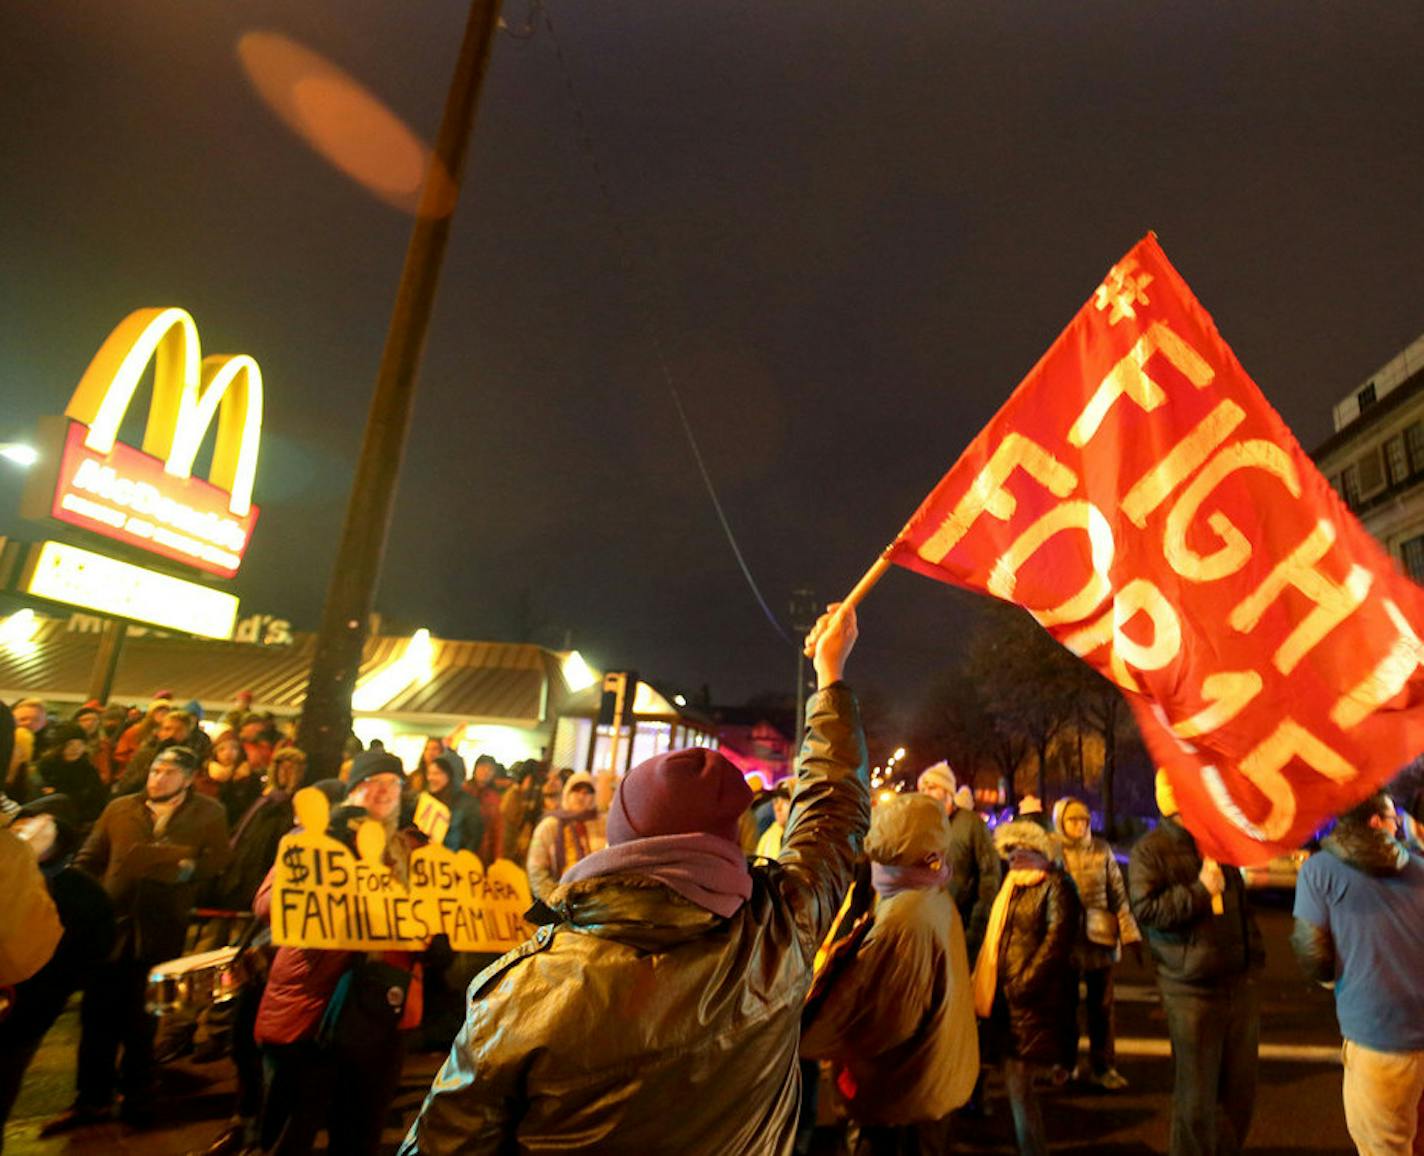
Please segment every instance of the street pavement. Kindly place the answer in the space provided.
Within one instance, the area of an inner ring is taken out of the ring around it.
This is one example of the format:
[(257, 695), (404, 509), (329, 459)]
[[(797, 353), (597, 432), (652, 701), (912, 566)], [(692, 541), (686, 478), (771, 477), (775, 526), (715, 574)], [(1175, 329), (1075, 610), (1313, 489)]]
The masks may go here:
[[(1331, 996), (1300, 977), (1289, 948), (1289, 892), (1265, 896), (1258, 910), (1266, 940), (1267, 964), (1261, 985), (1262, 1014), (1260, 1083), (1249, 1151), (1264, 1156), (1348, 1156), (1354, 1151), (1345, 1129), (1340, 1094), (1339, 1042)], [(160, 1110), (163, 1126), (139, 1134), (114, 1123), (50, 1140), (36, 1139), (40, 1122), (65, 1108), (72, 1096), (77, 1013), (73, 1006), (43, 1045), (5, 1133), (5, 1152), (11, 1156), (107, 1153), (176, 1156), (203, 1149), (231, 1112), (233, 1085), (229, 1064), (180, 1062), (164, 1068)], [(1171, 1086), (1171, 1064), (1163, 1017), (1149, 966), (1139, 967), (1128, 958), (1119, 971), (1118, 1000), (1119, 1067), (1131, 1087), (1112, 1094), (1073, 1088), (1043, 1091), (1045, 1123), (1054, 1151), (1097, 1156), (1134, 1156), (1166, 1152)], [(965, 1120), (956, 1132), (956, 1150), (973, 1156), (1010, 1156), (1014, 1151), (1009, 1113), (997, 1079), (990, 1082), (992, 1115), (984, 1120)], [(442, 1057), (418, 1053), (407, 1060), (402, 1087), (385, 1136), (388, 1151), (393, 1151), (428, 1087)]]

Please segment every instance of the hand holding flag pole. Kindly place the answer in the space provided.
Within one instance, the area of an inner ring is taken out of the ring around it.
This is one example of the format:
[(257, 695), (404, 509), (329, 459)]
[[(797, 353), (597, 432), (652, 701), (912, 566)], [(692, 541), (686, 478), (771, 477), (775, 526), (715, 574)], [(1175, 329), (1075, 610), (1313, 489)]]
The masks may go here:
[[(867, 571), (856, 584), (843, 601), (836, 605), (826, 625), (826, 629), (840, 620), (845, 613), (855, 608), (859, 603), (889, 569), (891, 565), (887, 550)], [(803, 652), (807, 658), (814, 658), (816, 643), (823, 630), (819, 623), (804, 639)]]

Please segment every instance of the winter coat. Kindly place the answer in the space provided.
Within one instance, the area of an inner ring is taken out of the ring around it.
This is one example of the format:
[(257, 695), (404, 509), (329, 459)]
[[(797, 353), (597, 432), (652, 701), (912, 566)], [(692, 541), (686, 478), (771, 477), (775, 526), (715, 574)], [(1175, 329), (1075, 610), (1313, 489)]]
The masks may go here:
[(730, 918), (719, 917), (647, 877), (614, 874), (563, 885), (549, 899), (559, 920), (485, 970), (470, 986), (466, 1025), (400, 1151), (403, 1156), (581, 1149), (611, 1156), (657, 1152), (790, 1154), (800, 1099), (797, 1047), (800, 1015), (811, 980), (811, 962), (843, 898), (869, 819), (864, 741), (852, 692), (838, 683), (811, 697), (793, 813), (778, 862), (751, 865), (752, 895)]
[(54, 953), (62, 935), (61, 922), (31, 846), (12, 831), (0, 827), (0, 879), (5, 883), (0, 889), (0, 987), (27, 980), (48, 963)]
[[(182, 955), (190, 913), (200, 887), (222, 870), (229, 858), (228, 834), (221, 806), (190, 791), (170, 817), (162, 835), (155, 837), (153, 817), (142, 795), (120, 796), (107, 806), (73, 862), (75, 866), (101, 879), (114, 905), (118, 931), (116, 950), (120, 957), (156, 963)], [(138, 863), (145, 855), (143, 847), (183, 848), (182, 857), (194, 861), (192, 878), (178, 882), (177, 857)]]
[(250, 910), (261, 884), (274, 864), (281, 838), (294, 828), (295, 818), (290, 794), (279, 789), (260, 797), (239, 820), (230, 837), (231, 858), (221, 875), (214, 880), (209, 900), (213, 907), (238, 911)]
[(1243, 977), (1264, 963), (1264, 952), (1258, 926), (1249, 908), (1240, 871), (1228, 865), (1221, 865), (1226, 885), (1221, 916), (1213, 914), (1210, 894), (1198, 878), (1203, 862), (1193, 837), (1175, 815), (1164, 818), (1157, 828), (1141, 838), (1131, 853), (1128, 873), (1131, 908), (1156, 960), (1159, 983), (1165, 986), (1209, 986)]
[(127, 795), (141, 792), (145, 789), (147, 776), (153, 762), (159, 753), (174, 747), (184, 747), (193, 753), (200, 766), (204, 766), (207, 760), (199, 756), (199, 746), (192, 735), (183, 740), (168, 739), (160, 741), (155, 735), (136, 750), (126, 764), (123, 772), (112, 790), (115, 795)]
[(87, 755), (68, 763), (63, 759), (60, 751), (52, 751), (38, 763), (37, 770), (44, 787), (50, 792), (65, 795), (73, 805), (75, 817), (81, 826), (86, 827), (96, 821), (111, 798), (99, 772)]
[(1117, 917), (1119, 942), (1124, 945), (1139, 942), (1142, 936), (1132, 913), (1126, 886), (1119, 866), (1108, 843), (1103, 838), (1089, 837), (1080, 845), (1063, 839), (1062, 856), (1065, 868), (1074, 881), (1085, 915), (1074, 949), (1074, 965), (1081, 970), (1092, 970), (1110, 967), (1116, 960), (1116, 947), (1090, 942), (1086, 932), (1086, 912), (1090, 910), (1108, 911)]
[(253, 804), (262, 794), (270, 768), (267, 772), (248, 769), (246, 774), (238, 775), (249, 765), (244, 762), (237, 767), (230, 778), (218, 784), (217, 797), (225, 812), (230, 829), (234, 829)]
[(951, 840), (948, 856), (952, 873), (947, 886), (961, 917), (971, 961), (976, 955), (984, 937), (994, 899), (998, 892), (1001, 878), (1000, 861), (987, 825), (971, 811), (957, 808), (949, 817)]
[(1049, 866), (1041, 883), (1015, 889), (998, 946), (998, 985), (990, 1023), (990, 1045), (993, 1052), (1036, 1063), (1057, 1063), (1066, 1033), (1070, 1031), (1075, 1004), (1067, 995), (1078, 979), (1072, 964), (1072, 952), (1082, 918), (1081, 906), (1072, 880), (1057, 864)]
[(980, 1063), (968, 959), (960, 916), (946, 892), (938, 887), (931, 890), (904, 890), (877, 904), (872, 927), (845, 967), (836, 973), (811, 1022), (803, 1025), (801, 1055), (838, 1061), (850, 1077), (849, 1115), (861, 1124), (895, 1126), (940, 1120), (967, 1101), (977, 1079)]
[(463, 790), (477, 805), (483, 833), (480, 846), (476, 850), (482, 862), (487, 865), (504, 856), (504, 827), (501, 815), (502, 796), (494, 786), (466, 785)]
[(483, 817), (478, 802), (463, 791), (466, 773), (463, 760), (453, 752), (445, 752), (435, 760), (445, 772), (449, 780), (445, 788), (434, 796), (450, 810), (450, 825), (443, 842), (445, 847), (452, 851), (467, 850), (478, 855), (484, 839)]
[(61, 1013), (71, 994), (85, 984), (94, 970), (112, 951), (115, 932), (112, 904), (100, 883), (84, 872), (69, 866), (52, 869), (47, 865), (41, 870), (64, 931), (51, 959), (29, 979), (15, 986), (14, 1008), (8, 1017), (0, 1020), (0, 1052), (9, 1044), (40, 1039)]

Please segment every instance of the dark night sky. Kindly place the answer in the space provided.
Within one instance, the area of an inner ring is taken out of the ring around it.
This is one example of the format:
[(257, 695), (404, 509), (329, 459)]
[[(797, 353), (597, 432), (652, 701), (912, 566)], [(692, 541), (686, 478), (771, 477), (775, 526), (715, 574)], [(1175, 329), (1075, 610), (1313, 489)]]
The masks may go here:
[[(1424, 330), (1424, 6), (1416, 3), (865, 3), (552, 2), (576, 102), (548, 34), (498, 38), (426, 355), (377, 608), (446, 637), (511, 637), (528, 607), (552, 644), (568, 630), (590, 660), (731, 699), (790, 684), (794, 657), (757, 611), (702, 489), (659, 369), (657, 333), (750, 566), (779, 613), (800, 581), (831, 597), (849, 587), (1125, 250), (1152, 228), (1242, 360), (1307, 448), (1328, 435), (1331, 404)], [(206, 350), (251, 352), (265, 371), (268, 413), (256, 495), (265, 511), (236, 589), (247, 611), (281, 612), (307, 628), (316, 624), (411, 221), (320, 159), (260, 103), (237, 62), (237, 38), (257, 28), (283, 33), (349, 70), (428, 140), (434, 133), (465, 15), (457, 0), (253, 2), (43, 0), (0, 8), (0, 441), (26, 437), (38, 416), (57, 412), (110, 327), (137, 306), (180, 304), (195, 314)], [(973, 599), (906, 573), (893, 573), (865, 606), (859, 675), (905, 707), (960, 643)], [(0, 462), (0, 532), (16, 532), (17, 471)], [(611, 218), (580, 139), (580, 109), (614, 197)]]

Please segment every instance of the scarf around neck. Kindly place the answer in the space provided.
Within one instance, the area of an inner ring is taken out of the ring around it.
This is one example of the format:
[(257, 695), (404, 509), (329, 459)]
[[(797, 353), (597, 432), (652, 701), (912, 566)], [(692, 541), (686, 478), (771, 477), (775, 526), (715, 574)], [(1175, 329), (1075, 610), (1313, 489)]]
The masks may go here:
[(549, 815), (558, 821), (553, 833), (552, 858), (555, 877), (561, 877), (569, 866), (580, 861), (590, 854), (590, 844), (586, 824), (596, 820), (598, 813), (596, 807), (575, 811), (560, 807)]
[(946, 860), (937, 870), (921, 865), (895, 866), (872, 862), (871, 867), (872, 887), (880, 898), (887, 899), (903, 891), (912, 890), (931, 890), (945, 885), (951, 877), (952, 865)]
[(717, 836), (701, 832), (640, 838), (609, 846), (584, 857), (561, 875), (561, 884), (618, 874), (631, 874), (651, 878), (703, 909), (725, 918), (734, 914), (751, 895), (752, 883), (747, 861), (740, 847)]
[(1041, 869), (1010, 868), (992, 907), (986, 934), (973, 972), (973, 987), (976, 1016), (987, 1019), (991, 1014), (998, 983), (998, 969), (999, 947), (1014, 893), (1018, 889), (1038, 885), (1046, 876), (1046, 871)]

